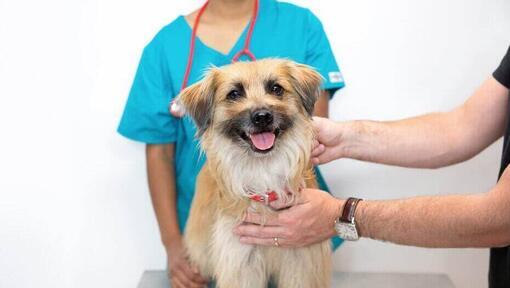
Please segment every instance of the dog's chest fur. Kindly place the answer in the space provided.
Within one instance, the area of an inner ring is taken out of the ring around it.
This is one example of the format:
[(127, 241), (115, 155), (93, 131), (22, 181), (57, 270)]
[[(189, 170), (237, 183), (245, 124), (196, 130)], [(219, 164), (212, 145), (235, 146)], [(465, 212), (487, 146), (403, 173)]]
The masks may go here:
[(299, 141), (295, 139), (307, 139), (300, 135), (287, 135), (285, 145), (278, 147), (277, 151), (271, 153), (270, 157), (254, 157), (222, 137), (212, 137), (206, 145), (208, 149), (207, 153), (210, 164), (213, 168), (220, 184), (225, 191), (221, 191), (236, 199), (248, 198), (251, 194), (257, 194), (261, 195), (271, 191), (277, 192), (279, 199), (283, 199), (289, 197), (288, 192), (295, 192), (300, 185), (304, 175), (308, 168), (302, 155), (301, 151), (307, 151), (311, 145), (305, 141)]
[(286, 151), (284, 147), (270, 157), (247, 157), (225, 143), (217, 143), (211, 147), (218, 147), (208, 159), (198, 178), (197, 189), (185, 237), (191, 260), (199, 267), (202, 273), (217, 280), (224, 287), (265, 287), (270, 277), (275, 278), (281, 287), (326, 287), (329, 280), (330, 266), (330, 250), (328, 241), (307, 247), (295, 249), (284, 249), (276, 247), (267, 247), (241, 244), (238, 237), (233, 234), (233, 230), (241, 221), (245, 210), (254, 208), (265, 214), (272, 213), (271, 209), (261, 203), (255, 203), (248, 198), (249, 193), (263, 194), (269, 191), (276, 191), (279, 197), (288, 197), (289, 187), (298, 187), (303, 178), (308, 178), (307, 187), (316, 187), (315, 180), (309, 173), (309, 166), (304, 164), (296, 151), (300, 149), (297, 141)]

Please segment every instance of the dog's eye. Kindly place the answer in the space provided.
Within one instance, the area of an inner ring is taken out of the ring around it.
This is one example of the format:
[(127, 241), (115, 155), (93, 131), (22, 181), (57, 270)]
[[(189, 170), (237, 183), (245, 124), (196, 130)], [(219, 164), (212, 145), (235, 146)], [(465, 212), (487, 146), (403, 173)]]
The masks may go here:
[(277, 96), (282, 96), (284, 91), (283, 87), (278, 84), (273, 84), (275, 85), (272, 85), (270, 89), (271, 93)]
[(231, 91), (227, 94), (227, 99), (230, 100), (235, 100), (239, 99), (242, 95), (240, 91), (235, 89)]

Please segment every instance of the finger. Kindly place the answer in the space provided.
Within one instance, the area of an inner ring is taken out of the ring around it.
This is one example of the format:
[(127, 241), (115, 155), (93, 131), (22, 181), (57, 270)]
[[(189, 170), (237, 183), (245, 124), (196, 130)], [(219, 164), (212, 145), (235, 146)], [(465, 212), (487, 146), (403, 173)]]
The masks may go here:
[(290, 190), (286, 189), (286, 194), (287, 192), (288, 197), (283, 196), (276, 199), (276, 201), (269, 202), (269, 207), (274, 208), (272, 209), (278, 210), (290, 207), (291, 206), (292, 206), (294, 199), (294, 197), (292, 197), (292, 193)]
[(272, 208), (276, 210), (278, 210), (290, 207), (292, 206), (292, 203), (290, 203), (287, 201), (280, 201), (280, 199), (279, 199), (276, 201), (270, 202), (269, 205)]
[(318, 144), (317, 146), (312, 149), (312, 157), (316, 157), (322, 154), (323, 152), (324, 154), (325, 148), (324, 144)]
[(193, 279), (188, 278), (186, 274), (183, 273), (185, 272), (180, 271), (180, 272), (173, 275), (172, 278), (172, 279), (176, 281), (178, 285), (178, 287), (187, 288), (200, 288), (204, 286), (204, 283), (197, 283), (192, 280)]
[(197, 285), (200, 287), (207, 283), (207, 280), (203, 279), (199, 273), (198, 272), (196, 273), (194, 272), (189, 264), (184, 264), (186, 265), (182, 265), (182, 269), (181, 270), (185, 275), (187, 279), (189, 282)]
[(234, 229), (234, 234), (238, 235), (242, 237), (250, 237), (263, 238), (272, 239), (275, 237), (285, 237), (285, 228), (278, 226), (263, 226), (252, 224), (242, 224)]
[(207, 284), (209, 282), (208, 278), (205, 277), (201, 275), (199, 269), (195, 266), (189, 266), (191, 267), (191, 271), (197, 276), (198, 276), (198, 282), (205, 282), (202, 284)]
[(284, 238), (278, 238), (278, 246), (275, 245), (275, 241), (274, 238), (261, 238), (251, 237), (245, 236), (247, 237), (242, 237), (241, 236), (240, 241), (242, 244), (253, 245), (272, 246), (277, 247), (288, 247), (288, 246)]
[(185, 287), (188, 288), (186, 287), (195, 288), (203, 288), (206, 283), (197, 283), (190, 280)]
[(324, 149), (324, 151), (317, 155), (313, 155), (312, 158), (312, 163), (315, 165), (324, 164), (329, 162), (335, 159), (338, 159), (342, 157), (343, 156), (335, 156), (333, 151)]
[(172, 275), (171, 280), (171, 284), (172, 286), (170, 287), (175, 288), (185, 288), (184, 284), (182, 284), (182, 282), (176, 275)]
[(171, 276), (172, 281), (174, 281), (177, 285), (177, 287), (186, 287), (186, 281), (187, 283), (186, 277), (183, 272), (178, 269), (175, 269)]
[(172, 274), (172, 279), (174, 279), (180, 285), (183, 287), (189, 287), (193, 286), (193, 282), (189, 278), (185, 271), (185, 265), (180, 264), (182, 265), (177, 265), (177, 267), (175, 267), (175, 269)]
[(261, 216), (260, 214), (251, 212), (247, 212), (245, 215), (243, 222), (250, 223), (262, 225), (271, 225), (275, 226), (281, 224), (278, 220), (278, 216), (276, 215), (271, 215)]

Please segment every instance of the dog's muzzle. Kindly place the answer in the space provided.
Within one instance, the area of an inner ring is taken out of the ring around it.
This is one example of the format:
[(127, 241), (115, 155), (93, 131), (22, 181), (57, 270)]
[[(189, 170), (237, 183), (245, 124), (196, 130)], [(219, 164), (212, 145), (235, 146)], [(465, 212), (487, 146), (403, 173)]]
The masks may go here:
[(268, 108), (265, 107), (252, 110), (246, 110), (238, 114), (237, 116), (222, 123), (222, 129), (225, 134), (233, 140), (237, 142), (242, 146), (246, 147), (247, 143), (250, 150), (259, 154), (265, 154), (271, 151), (276, 146), (276, 142), (279, 137), (284, 131), (292, 126), (292, 119), (287, 115), (276, 112)]

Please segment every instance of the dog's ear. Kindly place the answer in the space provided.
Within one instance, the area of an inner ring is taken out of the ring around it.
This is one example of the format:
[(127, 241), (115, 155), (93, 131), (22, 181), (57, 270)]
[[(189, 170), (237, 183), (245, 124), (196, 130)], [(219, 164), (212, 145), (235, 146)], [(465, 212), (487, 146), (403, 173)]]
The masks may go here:
[(289, 62), (289, 68), (291, 81), (294, 88), (297, 93), (300, 97), (303, 105), (307, 113), (312, 117), (315, 105), (315, 104), (318, 99), (319, 98), (322, 80), (322, 77), (319, 73), (309, 66), (292, 62)]
[(213, 114), (214, 98), (216, 87), (216, 82), (217, 72), (216, 68), (211, 68), (202, 80), (186, 88), (178, 95), (177, 100), (185, 108), (186, 112), (194, 121), (198, 129), (197, 136), (202, 136), (211, 123)]

